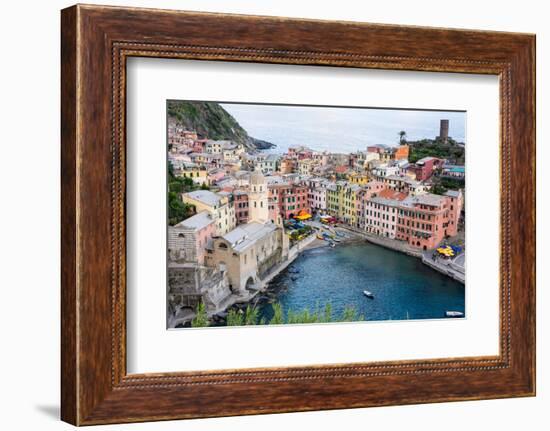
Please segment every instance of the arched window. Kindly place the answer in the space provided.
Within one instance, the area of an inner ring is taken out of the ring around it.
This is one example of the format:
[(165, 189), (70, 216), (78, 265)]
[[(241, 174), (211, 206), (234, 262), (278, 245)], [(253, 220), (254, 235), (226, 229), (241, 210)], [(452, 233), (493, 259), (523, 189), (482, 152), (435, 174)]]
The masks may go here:
[(179, 233), (178, 236), (178, 238), (183, 238), (186, 236), (182, 233)]
[(225, 243), (221, 243), (217, 246), (221, 249), (226, 249), (228, 248), (226, 244)]

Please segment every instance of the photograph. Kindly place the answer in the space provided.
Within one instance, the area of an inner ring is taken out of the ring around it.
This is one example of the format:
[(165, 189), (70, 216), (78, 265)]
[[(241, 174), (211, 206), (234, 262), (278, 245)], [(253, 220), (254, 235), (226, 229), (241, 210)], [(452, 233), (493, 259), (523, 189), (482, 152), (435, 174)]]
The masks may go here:
[(466, 111), (239, 103), (232, 102), (168, 100), (167, 105), (167, 329), (260, 325), (305, 324), (466, 318), (465, 295), (465, 195)]

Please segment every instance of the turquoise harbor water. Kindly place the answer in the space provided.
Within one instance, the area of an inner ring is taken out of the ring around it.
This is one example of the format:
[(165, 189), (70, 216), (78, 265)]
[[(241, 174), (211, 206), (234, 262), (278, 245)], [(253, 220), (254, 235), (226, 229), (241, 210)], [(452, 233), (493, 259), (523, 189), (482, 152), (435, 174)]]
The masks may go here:
[[(270, 283), (268, 290), (270, 297), (280, 302), (285, 310), (300, 311), (307, 308), (312, 311), (330, 301), (334, 316), (340, 316), (345, 306), (353, 306), (361, 317), (368, 321), (445, 318), (444, 313), (451, 310), (465, 312), (465, 290), (464, 285), (431, 269), (422, 263), (420, 259), (412, 257), (368, 243), (340, 245), (335, 248), (325, 247), (306, 251)], [(273, 313), (271, 304), (265, 301), (260, 303), (261, 315), (270, 318)], [(363, 294), (363, 289), (374, 293), (374, 299), (366, 298)]]

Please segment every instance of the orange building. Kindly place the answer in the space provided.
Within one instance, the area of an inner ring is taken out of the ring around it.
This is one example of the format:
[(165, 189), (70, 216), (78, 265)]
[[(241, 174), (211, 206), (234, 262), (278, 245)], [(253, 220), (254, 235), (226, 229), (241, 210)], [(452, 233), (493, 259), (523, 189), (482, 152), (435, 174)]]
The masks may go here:
[(393, 159), (394, 158), (395, 160), (408, 159), (409, 155), (409, 146), (405, 144), (401, 145), (399, 145), (395, 150)]
[(296, 160), (287, 158), (285, 158), (281, 160), (280, 164), (279, 169), (282, 174), (288, 174), (293, 173), (295, 169), (297, 164)]

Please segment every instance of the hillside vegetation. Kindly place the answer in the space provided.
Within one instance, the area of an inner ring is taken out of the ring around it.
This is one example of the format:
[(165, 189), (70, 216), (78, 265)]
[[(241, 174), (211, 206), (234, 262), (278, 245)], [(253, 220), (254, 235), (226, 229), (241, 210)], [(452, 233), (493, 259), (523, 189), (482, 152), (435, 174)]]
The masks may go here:
[(211, 102), (179, 101), (168, 101), (168, 117), (169, 121), (175, 122), (189, 130), (195, 130), (201, 137), (216, 140), (229, 140), (243, 145), (247, 148), (252, 150), (259, 149), (268, 149), (274, 147), (274, 144), (251, 137), (240, 125), (219, 103)]
[(409, 162), (414, 163), (420, 159), (428, 156), (447, 159), (454, 164), (461, 165), (465, 165), (465, 147), (450, 139), (448, 143), (446, 144), (438, 140), (425, 139), (418, 141), (407, 141), (407, 143), (410, 147)]

